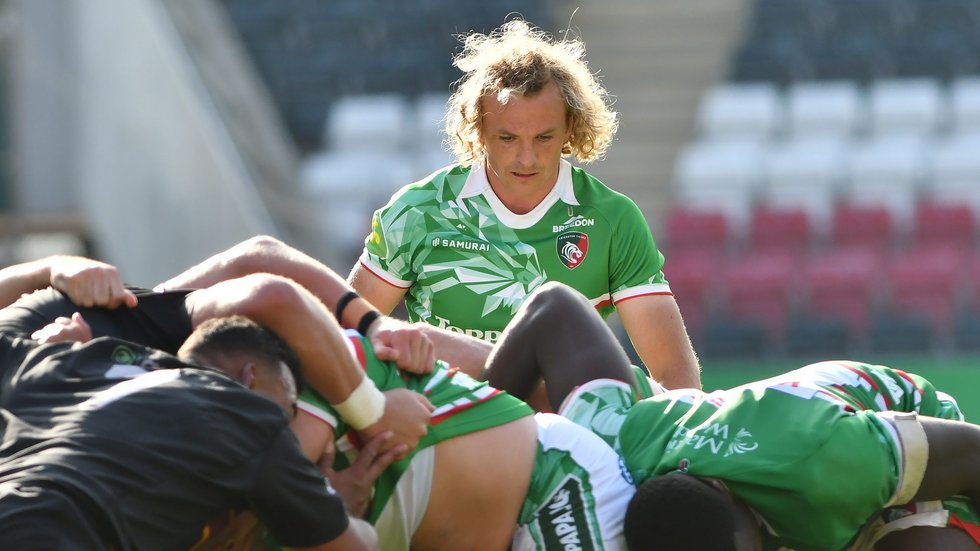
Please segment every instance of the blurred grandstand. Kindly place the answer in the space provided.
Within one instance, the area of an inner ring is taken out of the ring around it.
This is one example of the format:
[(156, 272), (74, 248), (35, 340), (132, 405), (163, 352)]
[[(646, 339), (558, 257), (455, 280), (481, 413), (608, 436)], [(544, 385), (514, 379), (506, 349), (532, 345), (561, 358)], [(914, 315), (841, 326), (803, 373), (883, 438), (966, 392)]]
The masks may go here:
[(11, 262), (59, 247), (91, 252), (119, 265), (135, 283), (148, 284), (244, 237), (261, 232), (277, 234), (343, 271), (352, 264), (369, 228), (369, 216), (395, 189), (449, 162), (438, 131), (446, 99), (458, 75), (450, 63), (458, 32), (491, 30), (514, 13), (556, 34), (569, 30), (586, 42), (589, 60), (616, 98), (622, 129), (608, 157), (590, 170), (636, 200), (647, 215), (667, 259), (666, 271), (700, 356), (713, 359), (980, 351), (980, 42), (980, 5), (974, 0), (805, 0), (589, 1), (349, 0), (109, 0), (65, 3), (57, 0), (0, 1), (0, 41), (5, 61), (6, 134), (1, 143), (4, 262)]

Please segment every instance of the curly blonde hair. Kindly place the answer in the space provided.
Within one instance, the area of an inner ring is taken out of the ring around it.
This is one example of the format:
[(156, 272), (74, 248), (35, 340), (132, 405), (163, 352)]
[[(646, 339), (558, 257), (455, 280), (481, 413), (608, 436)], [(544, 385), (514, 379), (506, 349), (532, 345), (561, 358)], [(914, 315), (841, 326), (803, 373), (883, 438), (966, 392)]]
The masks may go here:
[(618, 126), (618, 114), (612, 110), (610, 96), (586, 65), (584, 44), (578, 39), (555, 40), (552, 36), (520, 19), (514, 19), (489, 34), (473, 33), (461, 38), (464, 50), (454, 58), (454, 65), (464, 73), (449, 101), (445, 125), (449, 146), (460, 163), (468, 164), (483, 158), (485, 151), (480, 139), (483, 112), (482, 97), (492, 94), (504, 105), (513, 95), (524, 96), (536, 94), (550, 82), (555, 82), (565, 102), (572, 138), (563, 146), (562, 155), (573, 155), (576, 160), (587, 163), (601, 158), (611, 143)]

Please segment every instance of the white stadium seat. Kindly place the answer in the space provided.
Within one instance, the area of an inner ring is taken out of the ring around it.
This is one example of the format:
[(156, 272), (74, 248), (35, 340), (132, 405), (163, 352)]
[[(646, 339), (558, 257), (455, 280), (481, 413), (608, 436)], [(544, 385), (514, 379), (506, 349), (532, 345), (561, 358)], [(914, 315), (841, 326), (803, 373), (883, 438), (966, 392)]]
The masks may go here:
[(873, 82), (869, 86), (868, 94), (869, 110), (869, 130), (874, 135), (883, 137), (901, 135), (927, 136), (936, 133), (945, 121), (945, 100), (944, 93), (939, 81), (932, 79), (885, 79)]
[(325, 139), (328, 149), (337, 150), (379, 149), (393, 151), (405, 146), (410, 140), (414, 125), (411, 115), (410, 105), (405, 97), (399, 94), (378, 94), (376, 95), (353, 95), (338, 99), (330, 108), (326, 124)]
[(786, 94), (786, 129), (788, 134), (796, 139), (826, 136), (841, 138), (852, 137), (862, 129), (866, 116), (866, 101), (858, 85), (851, 81), (806, 81), (791, 85)]
[(708, 91), (702, 99), (698, 111), (698, 120), (702, 139), (714, 140), (745, 139), (768, 139), (778, 131), (778, 125), (782, 117), (782, 98), (774, 84), (754, 83), (752, 84), (721, 84)]

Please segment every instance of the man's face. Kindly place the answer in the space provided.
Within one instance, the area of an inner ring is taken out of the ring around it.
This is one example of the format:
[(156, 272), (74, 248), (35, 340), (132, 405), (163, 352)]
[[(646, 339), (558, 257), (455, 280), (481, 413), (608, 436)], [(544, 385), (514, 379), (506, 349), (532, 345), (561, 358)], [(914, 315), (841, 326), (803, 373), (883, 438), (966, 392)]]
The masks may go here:
[(501, 104), (494, 95), (485, 96), (481, 99), (484, 111), (481, 130), (481, 138), (486, 154), (487, 175), (494, 190), (506, 204), (508, 194), (525, 194), (532, 190), (550, 190), (557, 179), (562, 148), (569, 141), (570, 135), (566, 105), (556, 85), (552, 81), (537, 93), (529, 96), (511, 96), (505, 104)]
[(291, 419), (296, 415), (297, 394), (295, 382), (290, 371), (283, 363), (279, 362), (278, 377), (274, 374), (276, 370), (261, 369), (257, 370), (251, 389), (280, 405), (288, 414)]

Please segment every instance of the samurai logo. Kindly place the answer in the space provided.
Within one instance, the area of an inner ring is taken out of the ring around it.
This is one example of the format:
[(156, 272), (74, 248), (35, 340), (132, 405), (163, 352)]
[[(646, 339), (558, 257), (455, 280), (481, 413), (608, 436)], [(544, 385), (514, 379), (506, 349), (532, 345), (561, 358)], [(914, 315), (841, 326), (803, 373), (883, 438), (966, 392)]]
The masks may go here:
[(570, 269), (574, 269), (583, 262), (587, 254), (588, 248), (588, 234), (573, 231), (564, 233), (558, 236), (556, 243), (558, 258)]

